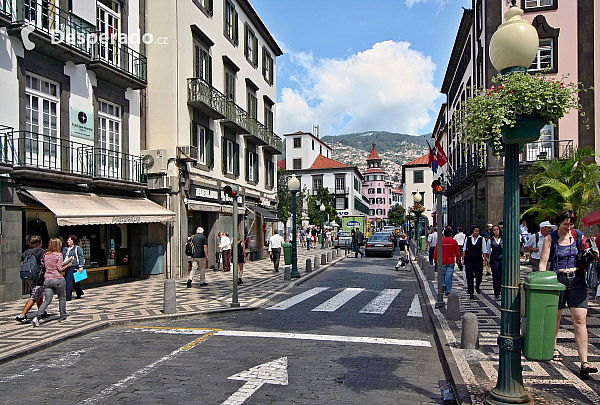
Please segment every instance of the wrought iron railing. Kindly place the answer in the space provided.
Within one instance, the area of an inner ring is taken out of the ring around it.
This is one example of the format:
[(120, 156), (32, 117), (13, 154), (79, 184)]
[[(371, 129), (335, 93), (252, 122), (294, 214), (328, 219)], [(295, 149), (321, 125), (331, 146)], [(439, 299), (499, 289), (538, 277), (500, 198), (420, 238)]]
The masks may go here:
[(277, 153), (282, 153), (283, 149), (283, 145), (282, 140), (279, 136), (265, 126), (263, 126), (263, 130), (265, 131), (267, 144), (273, 149), (277, 151), (279, 152)]
[(95, 177), (106, 179), (136, 182), (146, 182), (145, 171), (142, 158), (139, 156), (132, 155), (125, 153), (98, 148), (94, 148), (94, 152), (93, 156), (95, 172)]
[(101, 33), (96, 33), (97, 39), (93, 46), (92, 58), (96, 61), (103, 62), (139, 80), (147, 81), (147, 58), (138, 52), (130, 48), (124, 44), (119, 43), (118, 38), (111, 38), (105, 34)]
[(94, 31), (94, 27), (82, 19), (46, 0), (16, 0), (16, 7), (14, 11), (15, 23), (29, 24), (34, 26), (36, 30), (40, 31), (57, 41), (67, 44), (71, 47), (76, 49), (91, 56), (91, 49), (90, 38)]
[(251, 118), (246, 111), (232, 101), (227, 99), (226, 106), (226, 116), (225, 120), (234, 123), (239, 127), (246, 131), (248, 134), (250, 131), (249, 125)]
[(188, 102), (201, 102), (208, 106), (215, 111), (224, 116), (226, 115), (226, 100), (225, 95), (201, 78), (188, 78)]
[(12, 21), (12, 18), (13, 13), (12, 10), (12, 0), (0, 0), (0, 14), (11, 18)]
[(539, 160), (558, 159), (563, 159), (570, 155), (573, 151), (573, 140), (540, 140), (530, 143), (524, 145), (523, 151), (520, 156), (520, 162), (534, 162)]

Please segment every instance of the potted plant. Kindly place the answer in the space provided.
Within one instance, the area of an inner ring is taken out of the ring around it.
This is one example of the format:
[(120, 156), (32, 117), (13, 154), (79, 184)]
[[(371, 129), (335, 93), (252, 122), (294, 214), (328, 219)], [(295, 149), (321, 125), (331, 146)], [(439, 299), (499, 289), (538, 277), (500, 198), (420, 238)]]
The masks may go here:
[(419, 215), (425, 211), (426, 209), (424, 206), (418, 203), (415, 203), (413, 206), (409, 207), (409, 211), (412, 213)]
[(503, 149), (503, 144), (535, 142), (540, 136), (540, 130), (548, 123), (555, 123), (573, 109), (580, 109), (578, 94), (581, 89), (578, 83), (565, 82), (566, 76), (562, 80), (546, 77), (541, 73), (533, 75), (526, 72), (515, 72), (504, 75), (500, 74), (491, 80), (495, 84), (489, 89), (480, 88), (476, 96), (467, 100), (464, 106), (458, 125), (461, 135), (461, 141), (468, 143), (488, 143), (496, 154), (501, 153)]

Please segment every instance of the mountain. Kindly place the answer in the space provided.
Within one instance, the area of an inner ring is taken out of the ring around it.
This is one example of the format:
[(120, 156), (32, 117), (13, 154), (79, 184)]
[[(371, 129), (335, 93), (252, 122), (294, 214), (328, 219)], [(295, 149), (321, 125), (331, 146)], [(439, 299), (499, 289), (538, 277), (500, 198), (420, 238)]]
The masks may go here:
[(393, 177), (396, 176), (401, 177), (402, 164), (407, 163), (427, 153), (427, 141), (431, 141), (431, 134), (427, 134), (418, 136), (382, 131), (371, 131), (369, 132), (346, 134), (334, 136), (325, 136), (320, 139), (332, 146), (333, 150), (333, 154), (332, 158), (346, 164), (358, 166), (361, 171), (366, 170), (366, 160), (369, 155), (372, 148), (372, 143), (376, 143), (376, 148), (382, 160), (383, 169)]

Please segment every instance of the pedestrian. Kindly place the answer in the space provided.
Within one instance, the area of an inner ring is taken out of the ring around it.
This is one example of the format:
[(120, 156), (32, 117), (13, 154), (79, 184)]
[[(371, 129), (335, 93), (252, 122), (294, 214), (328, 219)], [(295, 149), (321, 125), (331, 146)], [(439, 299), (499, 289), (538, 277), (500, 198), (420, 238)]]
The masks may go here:
[(203, 234), (204, 230), (202, 227), (198, 227), (192, 241), (194, 245), (194, 252), (192, 256), (192, 267), (187, 282), (187, 288), (191, 288), (193, 279), (197, 272), (200, 272), (200, 286), (204, 286), (207, 285), (205, 277), (206, 277), (206, 269), (208, 266), (208, 243), (206, 238)]
[[(17, 322), (26, 323), (28, 322), (27, 314), (32, 307), (34, 303), (37, 304), (38, 310), (43, 303), (44, 289), (43, 284), (44, 280), (43, 276), (36, 285), (32, 280), (28, 280), (31, 290), (30, 297), (26, 303), (21, 313), (15, 319)], [(46, 249), (41, 248), (42, 240), (40, 236), (34, 235), (29, 238), (29, 248), (22, 253), (21, 258), (21, 267), (29, 256), (33, 256), (35, 259), (38, 266), (43, 266), (43, 258), (46, 252)], [(44, 318), (48, 316), (47, 312), (44, 312), (40, 318)]]
[(553, 357), (553, 361), (562, 361), (563, 359), (556, 345), (563, 309), (568, 305), (573, 325), (573, 330), (578, 353), (581, 364), (580, 373), (582, 377), (588, 374), (598, 372), (597, 368), (592, 366), (588, 361), (588, 334), (586, 322), (588, 310), (588, 303), (587, 290), (584, 278), (583, 270), (579, 269), (577, 261), (577, 255), (579, 247), (584, 244), (582, 231), (574, 228), (577, 219), (576, 214), (571, 210), (564, 210), (557, 216), (556, 221), (558, 228), (545, 237), (539, 267), (540, 271), (550, 270), (557, 273), (558, 282), (566, 286), (566, 290), (560, 291), (559, 298), (555, 338), (555, 347)]
[(363, 233), (358, 229), (360, 228), (356, 228), (354, 235), (354, 236), (355, 258), (358, 258), (359, 253), (361, 257), (361, 259), (363, 258), (363, 254), (361, 250), (360, 249), (364, 242), (364, 237)]
[(524, 249), (530, 252), (531, 257), (532, 271), (539, 271), (539, 267), (540, 259), (545, 237), (549, 235), (552, 231), (558, 228), (556, 226), (551, 224), (550, 221), (544, 221), (539, 224), (540, 228), (540, 231), (530, 236), (524, 246)]
[(274, 264), (274, 268), (275, 272), (278, 272), (282, 246), (284, 242), (283, 238), (279, 234), (277, 229), (273, 230), (273, 234), (269, 240), (269, 245), (268, 249), (271, 259)]
[[(444, 291), (446, 295), (450, 294), (452, 289), (454, 266), (455, 268), (455, 263), (461, 259), (461, 253), (457, 242), (452, 237), (452, 229), (446, 228), (443, 233), (442, 244), (442, 254), (443, 276), (442, 276)], [(437, 256), (437, 244), (433, 251), (436, 258)]]
[(84, 268), (85, 260), (82, 248), (78, 244), (78, 238), (74, 235), (69, 235), (67, 239), (67, 247), (63, 247), (62, 252), (64, 260), (65, 258), (73, 257), (71, 264), (66, 270), (65, 274), (66, 286), (66, 301), (70, 301), (72, 298), (72, 293), (75, 289), (77, 299), (80, 299), (84, 294), (79, 282), (75, 282), (74, 277), (74, 272), (82, 272)]
[(305, 248), (306, 246), (306, 230), (304, 226), (302, 226), (300, 230), (300, 235), (301, 247)]
[(465, 233), (464, 235), (464, 230), (461, 226), (457, 227), (457, 232), (455, 236), (454, 235), (454, 239), (457, 243), (460, 249), (462, 250), (466, 237)]
[(438, 237), (437, 231), (432, 227), (428, 236), (427, 240), (426, 249), (428, 252), (430, 265), (433, 265), (435, 260), (436, 262), (437, 260), (434, 255), (434, 252), (437, 245)]
[(59, 321), (67, 321), (66, 300), (66, 281), (61, 272), (70, 265), (73, 258), (72, 256), (65, 262), (61, 253), (62, 243), (60, 239), (56, 238), (51, 238), (48, 247), (43, 259), (46, 271), (45, 271), (43, 288), (44, 287), (45, 300), (39, 308), (35, 316), (32, 321), (34, 327), (40, 326), (40, 320), (53, 299), (54, 294), (57, 294), (59, 299), (59, 312), (60, 314)]
[(223, 272), (230, 271), (231, 267), (231, 241), (229, 237), (229, 233), (225, 233), (221, 232), (221, 236), (220, 240), (219, 249), (222, 254), (223, 268)]
[(409, 244), (407, 238), (407, 233), (402, 233), (398, 242), (398, 246), (400, 254), (400, 259), (395, 269), (399, 271), (399, 267), (406, 267), (406, 271), (411, 271), (406, 265), (409, 261), (409, 253), (408, 248)]
[(492, 236), (489, 240), (487, 246), (487, 250), (489, 253), (488, 261), (491, 268), (493, 288), (494, 290), (494, 295), (497, 300), (500, 297), (501, 287), (502, 262), (503, 258), (503, 244), (502, 233), (498, 225), (492, 226)]
[(237, 245), (238, 253), (238, 282), (239, 284), (243, 284), (242, 275), (243, 275), (244, 265), (246, 262), (246, 241), (244, 237), (242, 237), (238, 242), (238, 247)]
[(466, 238), (463, 248), (462, 261), (465, 267), (468, 289), (468, 293), (471, 300), (474, 300), (474, 278), (475, 280), (475, 290), (479, 295), (483, 273), (484, 255), (487, 254), (487, 247), (484, 239), (480, 234), (480, 227), (475, 224), (471, 230), (471, 236)]
[(314, 225), (311, 231), (312, 239), (312, 245), (313, 249), (316, 249), (317, 241), (318, 227)]
[(492, 223), (488, 223), (486, 226), (486, 230), (484, 230), (481, 232), (481, 236), (483, 236), (486, 240), (486, 241), (490, 239), (492, 235), (492, 229), (493, 225)]
[(312, 237), (312, 231), (310, 225), (307, 229), (306, 240), (306, 244), (307, 250), (309, 250), (311, 249)]

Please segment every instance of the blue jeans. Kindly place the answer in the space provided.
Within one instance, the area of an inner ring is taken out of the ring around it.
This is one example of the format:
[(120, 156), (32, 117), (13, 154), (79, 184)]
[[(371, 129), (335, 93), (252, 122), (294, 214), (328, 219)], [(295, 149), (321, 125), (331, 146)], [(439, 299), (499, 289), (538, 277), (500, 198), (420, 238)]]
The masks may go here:
[(429, 261), (430, 265), (433, 265), (435, 260), (437, 260), (437, 258), (434, 258), (435, 248), (435, 246), (433, 247), (430, 246), (428, 254), (429, 254)]
[(445, 287), (445, 291), (446, 293), (450, 293), (452, 289), (453, 274), (455, 265), (454, 263), (451, 264), (443, 265), (443, 284)]

